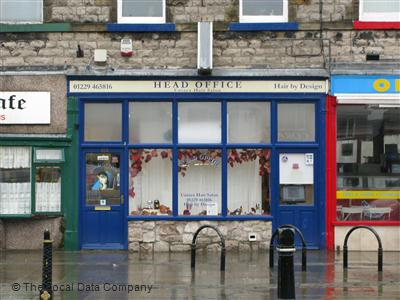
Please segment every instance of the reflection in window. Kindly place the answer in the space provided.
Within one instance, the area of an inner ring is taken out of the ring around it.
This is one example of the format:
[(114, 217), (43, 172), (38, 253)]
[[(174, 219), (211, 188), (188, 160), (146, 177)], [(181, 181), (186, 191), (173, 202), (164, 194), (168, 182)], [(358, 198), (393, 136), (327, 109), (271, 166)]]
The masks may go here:
[(178, 187), (179, 215), (221, 215), (221, 150), (217, 149), (180, 149), (178, 156), (178, 170), (179, 174)]
[(232, 102), (228, 104), (228, 143), (270, 143), (270, 103), (266, 102)]
[(129, 210), (131, 215), (172, 215), (172, 153), (170, 149), (132, 149), (129, 153), (129, 172), (130, 176), (129, 193)]
[(131, 102), (129, 105), (129, 143), (172, 143), (172, 107), (171, 103), (155, 102)]
[(389, 21), (400, 22), (400, 2), (397, 0), (360, 0), (360, 21)]
[(392, 107), (383, 107), (368, 105), (340, 105), (337, 109), (337, 143), (336, 147), (337, 159), (337, 219), (344, 221), (357, 221), (361, 220), (378, 221), (400, 221), (400, 108)]
[(214, 102), (189, 102), (187, 103), (179, 103), (178, 134), (179, 143), (221, 143), (221, 104)]
[(86, 205), (120, 205), (120, 154), (116, 153), (86, 153)]
[(288, 0), (240, 0), (240, 22), (288, 22)]
[(61, 171), (59, 167), (36, 167), (36, 182), (35, 186), (36, 212), (59, 212), (61, 209)]
[(315, 105), (312, 103), (278, 103), (278, 141), (315, 141)]
[(266, 215), (270, 214), (270, 173), (271, 169), (270, 164), (271, 151), (268, 149), (233, 149), (228, 151), (228, 215)]
[(0, 214), (31, 214), (31, 168), (30, 170), (31, 162), (31, 149), (27, 147), (0, 147)]
[(165, 0), (118, 0), (118, 23), (165, 23)]
[(0, 0), (0, 23), (42, 23), (43, 0)]
[(122, 137), (122, 103), (85, 103), (85, 114), (84, 135), (85, 141), (121, 141)]

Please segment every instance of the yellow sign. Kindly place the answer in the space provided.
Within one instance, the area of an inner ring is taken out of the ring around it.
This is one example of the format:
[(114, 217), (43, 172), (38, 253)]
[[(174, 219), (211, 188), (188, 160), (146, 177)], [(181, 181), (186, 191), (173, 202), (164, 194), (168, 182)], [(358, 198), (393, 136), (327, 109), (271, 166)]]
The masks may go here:
[(69, 92), (74, 93), (242, 93), (240, 92), (252, 93), (327, 93), (327, 82), (323, 80), (296, 81), (282, 80), (277, 81), (273, 80), (268, 81), (266, 80), (201, 80), (153, 80), (149, 81), (129, 80), (70, 80)]
[(336, 192), (336, 198), (339, 199), (352, 199), (369, 200), (373, 199), (382, 200), (400, 200), (400, 190), (340, 190)]

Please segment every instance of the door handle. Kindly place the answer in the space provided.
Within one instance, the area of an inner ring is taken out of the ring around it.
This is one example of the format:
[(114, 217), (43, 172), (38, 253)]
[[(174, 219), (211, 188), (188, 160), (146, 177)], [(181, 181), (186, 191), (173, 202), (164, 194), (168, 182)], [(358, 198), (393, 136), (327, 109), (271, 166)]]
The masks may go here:
[(124, 196), (123, 193), (120, 197), (120, 200), (122, 206), (124, 203)]

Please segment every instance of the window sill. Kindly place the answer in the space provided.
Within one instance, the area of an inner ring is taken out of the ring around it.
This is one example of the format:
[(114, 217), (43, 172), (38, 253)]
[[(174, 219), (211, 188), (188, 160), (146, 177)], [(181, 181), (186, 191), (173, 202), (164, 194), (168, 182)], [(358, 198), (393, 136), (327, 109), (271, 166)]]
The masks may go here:
[(378, 22), (354, 21), (353, 26), (354, 30), (385, 30), (400, 29), (400, 22)]
[(45, 23), (41, 24), (0, 24), (0, 32), (8, 32), (12, 33), (19, 32), (67, 32), (71, 31), (71, 24), (69, 23)]
[(174, 221), (202, 221), (206, 220), (211, 221), (252, 221), (259, 220), (268, 221), (272, 221), (273, 217), (270, 215), (255, 215), (253, 216), (128, 216), (128, 221), (132, 220), (153, 221), (167, 221), (165, 220)]
[(107, 31), (110, 32), (172, 32), (176, 31), (176, 24), (174, 23), (152, 24), (124, 24), (110, 23), (112, 24), (107, 24)]
[(299, 24), (296, 22), (289, 22), (283, 23), (284, 22), (280, 23), (230, 23), (229, 28), (230, 31), (297, 31), (299, 28)]

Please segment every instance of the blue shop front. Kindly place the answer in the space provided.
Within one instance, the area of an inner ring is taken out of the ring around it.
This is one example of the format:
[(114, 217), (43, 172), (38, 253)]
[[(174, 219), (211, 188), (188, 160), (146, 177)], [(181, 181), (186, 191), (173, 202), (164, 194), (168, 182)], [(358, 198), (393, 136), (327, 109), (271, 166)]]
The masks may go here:
[[(325, 246), (325, 104), (328, 82), (323, 78), (215, 78), (181, 77), (175, 78), (91, 77), (68, 77), (68, 96), (76, 98), (79, 104), (79, 244), (81, 249), (126, 249), (135, 238), (130, 229), (152, 220), (152, 226), (176, 225), (178, 234), (185, 234), (179, 230), (179, 222), (185, 223), (202, 221), (217, 222), (221, 225), (237, 222), (248, 222), (256, 227), (258, 223), (272, 223), (271, 230), (283, 224), (293, 224), (302, 231), (310, 248), (319, 248)], [(155, 229), (154, 237), (149, 242), (158, 243), (163, 230)], [(259, 239), (272, 235), (260, 233)], [(142, 243), (147, 241), (141, 235)]]

